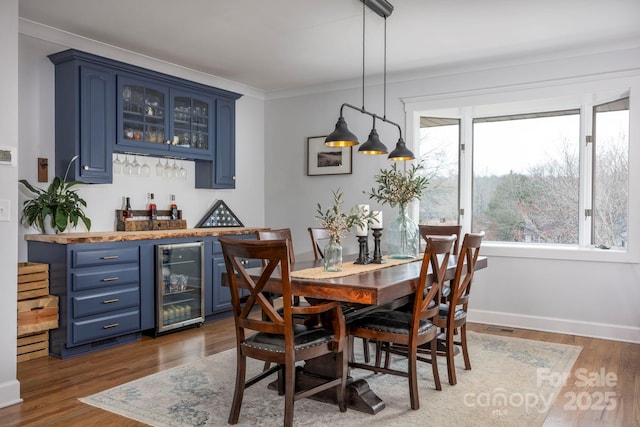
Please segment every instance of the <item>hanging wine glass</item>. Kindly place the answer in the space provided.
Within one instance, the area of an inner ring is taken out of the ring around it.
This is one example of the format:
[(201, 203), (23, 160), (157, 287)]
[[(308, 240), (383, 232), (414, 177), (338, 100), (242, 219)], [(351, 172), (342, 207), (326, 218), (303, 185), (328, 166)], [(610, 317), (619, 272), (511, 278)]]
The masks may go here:
[(151, 168), (150, 167), (147, 163), (146, 161), (143, 161), (141, 168), (141, 175), (144, 177), (149, 177)]
[(180, 179), (184, 180), (182, 181), (186, 180), (187, 176), (187, 170), (184, 168), (183, 161), (181, 161), (179, 172)]
[(132, 175), (138, 176), (141, 175), (141, 165), (137, 160), (137, 155), (134, 155), (134, 159), (132, 163)]
[(113, 160), (113, 173), (114, 175), (118, 175), (122, 173), (122, 162), (119, 158), (119, 154), (116, 154), (116, 158), (117, 159)]
[(161, 177), (163, 176), (164, 168), (161, 162), (161, 160), (162, 159), (158, 158), (158, 161), (155, 166), (155, 172), (156, 176)]
[(133, 173), (133, 167), (131, 162), (129, 161), (128, 154), (125, 154), (125, 160), (123, 164), (123, 173), (126, 175), (132, 175)]
[(166, 163), (164, 166), (164, 170), (163, 174), (164, 178), (170, 179), (172, 176), (173, 169), (169, 163), (169, 161), (167, 158)]
[(176, 160), (175, 158), (173, 164), (172, 168), (172, 172), (171, 177), (175, 179), (178, 179), (180, 174), (178, 164), (177, 166)]

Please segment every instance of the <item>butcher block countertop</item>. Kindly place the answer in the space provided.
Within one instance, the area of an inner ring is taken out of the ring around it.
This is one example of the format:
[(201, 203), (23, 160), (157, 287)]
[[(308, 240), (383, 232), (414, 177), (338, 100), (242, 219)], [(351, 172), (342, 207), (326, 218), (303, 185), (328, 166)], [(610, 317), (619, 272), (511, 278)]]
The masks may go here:
[(226, 234), (245, 234), (254, 233), (259, 230), (267, 229), (263, 227), (224, 227), (222, 228), (207, 228), (164, 230), (132, 231), (116, 231), (72, 233), (48, 234), (31, 234), (25, 235), (25, 240), (30, 241), (64, 244), (114, 242), (161, 239), (215, 236)]

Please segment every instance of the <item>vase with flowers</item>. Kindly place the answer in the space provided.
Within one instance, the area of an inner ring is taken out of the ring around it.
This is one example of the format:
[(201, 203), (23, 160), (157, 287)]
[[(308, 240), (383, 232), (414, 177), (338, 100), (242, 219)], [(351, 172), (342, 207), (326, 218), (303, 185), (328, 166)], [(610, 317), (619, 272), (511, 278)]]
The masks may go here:
[(406, 171), (400, 171), (395, 163), (388, 169), (382, 169), (374, 178), (378, 186), (365, 193), (371, 198), (382, 204), (388, 204), (392, 207), (399, 206), (399, 216), (391, 222), (386, 230), (387, 240), (387, 248), (390, 258), (404, 259), (415, 258), (419, 255), (419, 234), (418, 225), (408, 216), (407, 205), (412, 202), (420, 199), (428, 184), (428, 179), (418, 172), (423, 169), (422, 163), (414, 164)]
[(357, 225), (361, 227), (365, 226), (368, 220), (372, 218), (373, 213), (366, 212), (355, 207), (350, 210), (348, 214), (343, 210), (342, 192), (339, 189), (333, 192), (333, 206), (325, 211), (318, 202), (315, 216), (321, 226), (327, 230), (330, 236), (329, 241), (325, 247), (324, 256), (324, 267), (325, 271), (334, 272), (342, 270), (342, 253), (341, 238), (353, 227)]

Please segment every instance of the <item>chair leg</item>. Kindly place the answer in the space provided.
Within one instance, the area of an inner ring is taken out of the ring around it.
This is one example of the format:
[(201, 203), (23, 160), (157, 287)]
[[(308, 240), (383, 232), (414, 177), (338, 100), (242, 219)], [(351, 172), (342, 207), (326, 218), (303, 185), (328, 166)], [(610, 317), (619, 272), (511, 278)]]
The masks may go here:
[(446, 342), (446, 353), (448, 376), (450, 385), (455, 385), (457, 382), (454, 359), (455, 351), (454, 347), (453, 330), (451, 329), (447, 329)]
[(417, 349), (415, 344), (408, 349), (408, 374), (410, 397), (410, 402), (412, 410), (419, 410), (419, 399), (417, 379)]
[(338, 388), (337, 393), (337, 397), (339, 408), (341, 412), (347, 412), (346, 386), (348, 374), (348, 365), (349, 353), (346, 348), (344, 351), (337, 354), (336, 359), (337, 364), (341, 367), (341, 382)]
[(347, 340), (348, 341), (349, 349), (349, 362), (353, 362), (352, 363), (356, 361), (355, 359), (354, 344), (354, 337), (350, 335)]
[(467, 370), (471, 370), (471, 366), (468, 351), (467, 341), (466, 328), (466, 323), (461, 326), (460, 330), (461, 340), (461, 344), (465, 365), (465, 369)]
[(375, 365), (376, 367), (380, 367), (381, 366), (382, 352), (382, 344), (380, 341), (376, 341), (375, 344), (376, 352), (375, 357), (376, 357), (375, 361)]
[(243, 395), (245, 387), (246, 369), (246, 357), (238, 353), (237, 360), (237, 367), (235, 388), (233, 401), (228, 421), (229, 424), (237, 424), (239, 418), (241, 405), (242, 405)]
[(285, 383), (285, 401), (284, 426), (287, 427), (292, 427), (293, 425), (294, 406), (295, 396), (295, 364), (287, 363), (284, 369)]
[(369, 339), (365, 338), (362, 339), (363, 343), (363, 350), (365, 364), (370, 362), (370, 356)]
[(431, 342), (431, 356), (430, 354), (433, 375), (435, 384), (435, 388), (440, 391), (442, 390), (437, 362), (437, 338), (434, 338)]

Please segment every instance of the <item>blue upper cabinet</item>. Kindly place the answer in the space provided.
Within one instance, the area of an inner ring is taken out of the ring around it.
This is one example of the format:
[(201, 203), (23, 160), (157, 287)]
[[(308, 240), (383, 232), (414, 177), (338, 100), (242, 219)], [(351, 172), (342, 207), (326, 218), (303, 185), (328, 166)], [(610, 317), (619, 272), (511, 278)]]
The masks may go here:
[(75, 50), (67, 50), (48, 56), (56, 66), (56, 174), (62, 176), (70, 159), (78, 153), (81, 160), (74, 165), (71, 178), (87, 183), (112, 183), (112, 152), (135, 153), (196, 161), (196, 188), (235, 188), (235, 101), (242, 95)]
[[(68, 179), (89, 183), (108, 183), (112, 181), (112, 150), (115, 137), (115, 73), (107, 67), (79, 59), (57, 58), (52, 54), (52, 61), (56, 63), (55, 80), (55, 150), (56, 156), (55, 175), (63, 178), (69, 161), (76, 155), (80, 155), (70, 168)], [(63, 62), (56, 62), (59, 59)]]
[(196, 160), (195, 188), (235, 189), (235, 101), (223, 98), (216, 99), (215, 120), (215, 135), (214, 162)]

